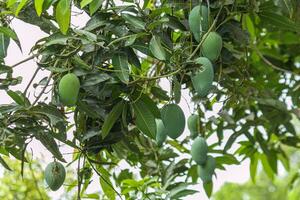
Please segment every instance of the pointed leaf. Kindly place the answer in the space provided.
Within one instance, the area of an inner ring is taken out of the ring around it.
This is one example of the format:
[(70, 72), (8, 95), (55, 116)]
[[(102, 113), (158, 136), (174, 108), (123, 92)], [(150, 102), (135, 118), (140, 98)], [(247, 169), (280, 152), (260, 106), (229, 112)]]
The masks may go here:
[(115, 54), (112, 59), (112, 64), (115, 69), (117, 72), (116, 73), (119, 78), (122, 82), (127, 83), (129, 82), (129, 72), (128, 59), (126, 55), (121, 53), (117, 54)]
[(257, 173), (258, 158), (257, 153), (256, 153), (252, 155), (250, 159), (250, 175), (253, 182), (254, 183), (255, 183), (256, 171)]
[(156, 133), (156, 125), (155, 118), (151, 111), (149, 110), (147, 106), (142, 100), (139, 100), (132, 104), (135, 114), (135, 122), (137, 127), (145, 134), (149, 137), (153, 139), (155, 139)]
[(66, 162), (61, 153), (59, 150), (58, 146), (54, 138), (50, 132), (42, 132), (44, 133), (39, 133), (36, 135), (36, 139), (37, 139), (44, 145), (46, 149), (52, 153), (54, 157), (63, 162)]
[(10, 171), (13, 171), (11, 169), (2, 157), (0, 155), (0, 162), (3, 167)]
[(10, 38), (14, 40), (19, 47), (21, 51), (22, 50), (20, 42), (16, 33), (11, 29), (7, 27), (0, 27), (0, 33), (3, 33), (5, 36)]
[(119, 103), (115, 105), (111, 111), (107, 116), (103, 124), (101, 132), (102, 138), (105, 138), (109, 133), (111, 129), (117, 120), (120, 116), (124, 108), (124, 104), (125, 105), (123, 101), (120, 101)]
[(213, 188), (213, 182), (209, 182), (207, 183), (203, 183), (203, 187), (205, 191), (207, 196), (210, 198), (212, 194)]
[(158, 59), (161, 60), (166, 60), (166, 53), (161, 43), (161, 41), (159, 37), (155, 36), (154, 35), (150, 41), (150, 44), (149, 45), (151, 53)]
[(99, 9), (103, 2), (103, 0), (93, 0), (89, 5), (90, 16), (91, 15), (92, 15)]
[(83, 8), (92, 2), (94, 0), (81, 0), (80, 4), (81, 8)]
[(70, 0), (60, 0), (57, 5), (56, 8), (55, 12), (56, 20), (59, 26), (62, 33), (65, 34), (66, 34), (68, 30), (70, 25), (71, 13), (71, 9)]
[(139, 17), (128, 14), (122, 14), (122, 17), (130, 24), (134, 27), (140, 29), (142, 29), (142, 31), (145, 27), (145, 22), (140, 18)]
[(7, 37), (2, 33), (0, 33), (0, 59), (2, 59), (6, 57), (7, 55), (7, 49), (10, 42), (10, 39)]
[(37, 13), (38, 16), (40, 16), (43, 10), (43, 6), (44, 0), (34, 0), (35, 9)]

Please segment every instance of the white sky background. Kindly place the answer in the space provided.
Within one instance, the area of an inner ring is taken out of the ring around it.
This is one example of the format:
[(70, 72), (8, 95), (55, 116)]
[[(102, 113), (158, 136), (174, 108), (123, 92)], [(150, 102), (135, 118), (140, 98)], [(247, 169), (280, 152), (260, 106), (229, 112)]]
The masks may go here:
[[(7, 65), (12, 65), (28, 57), (29, 55), (29, 51), (40, 38), (47, 36), (44, 32), (41, 31), (38, 27), (30, 25), (18, 20), (13, 20), (12, 27), (16, 32), (22, 45), (23, 53), (21, 53), (16, 44), (11, 41), (8, 51), (8, 55), (5, 60)], [(224, 182), (232, 182), (241, 183), (246, 181), (250, 178), (249, 171), (249, 161), (247, 160), (238, 166), (227, 166), (225, 171), (216, 170), (217, 179), (214, 179), (214, 191), (217, 191)], [(23, 80), (22, 84), (10, 88), (10, 89), (23, 91), (31, 78), (33, 73), (37, 67), (33, 59), (19, 66), (14, 69), (14, 77), (18, 76), (22, 76)], [(33, 151), (35, 156), (44, 161), (43, 166), (52, 161), (52, 155), (37, 142), (33, 142), (30, 147)], [(207, 199), (201, 183), (193, 188), (200, 191), (195, 195), (186, 197), (185, 200), (207, 200)], [(190, 99), (187, 89), (183, 93), (184, 98), (181, 100), (180, 105), (185, 114), (186, 118), (191, 114), (187, 104), (190, 100)], [(72, 18), (72, 25), (83, 27), (88, 19), (88, 15), (80, 15)], [(12, 101), (5, 91), (0, 90), (0, 104), (11, 103)], [(47, 71), (40, 71), (34, 82), (37, 82), (49, 74)], [(90, 192), (96, 191), (101, 189), (96, 178), (95, 181), (90, 188)], [(207, 113), (207, 117), (218, 114), (219, 106), (215, 106), (213, 112)], [(165, 90), (169, 90), (169, 83), (165, 80), (161, 82)], [(57, 199), (59, 194), (63, 194), (63, 189), (60, 189), (58, 193), (52, 193), (53, 199)], [(213, 143), (218, 139), (215, 137), (209, 139), (208, 143)], [(63, 149), (63, 152), (71, 152), (70, 148)], [(229, 136), (225, 131), (224, 137), (226, 140)], [(186, 136), (188, 133), (186, 130), (181, 138)], [(69, 162), (72, 157), (65, 156)], [(128, 167), (124, 165), (119, 168), (125, 168)], [(28, 91), (33, 91), (33, 87)], [(32, 95), (31, 96), (30, 100), (33, 100)], [(187, 99), (187, 102), (183, 99)]]

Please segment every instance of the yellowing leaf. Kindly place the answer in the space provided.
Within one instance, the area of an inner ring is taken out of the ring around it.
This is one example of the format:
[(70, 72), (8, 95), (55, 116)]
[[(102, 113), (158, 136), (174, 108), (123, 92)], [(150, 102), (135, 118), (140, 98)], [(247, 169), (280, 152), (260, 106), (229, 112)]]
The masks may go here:
[(56, 7), (55, 14), (56, 20), (59, 26), (62, 33), (65, 34), (66, 34), (68, 30), (70, 25), (71, 13), (71, 9), (70, 0), (60, 0), (57, 5)]
[(80, 4), (81, 8), (83, 8), (92, 2), (94, 0), (82, 0)]
[(36, 11), (38, 16), (40, 16), (43, 10), (43, 6), (44, 0), (36, 0), (34, 1), (35, 9)]

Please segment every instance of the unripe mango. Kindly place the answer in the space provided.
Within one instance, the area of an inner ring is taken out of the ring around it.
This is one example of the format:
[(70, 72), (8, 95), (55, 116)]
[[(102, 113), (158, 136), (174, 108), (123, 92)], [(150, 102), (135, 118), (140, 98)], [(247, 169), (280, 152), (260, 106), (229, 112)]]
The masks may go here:
[(214, 32), (210, 32), (209, 34), (208, 32), (207, 38), (205, 34), (204, 38), (205, 36), (206, 37), (204, 41), (201, 48), (202, 55), (206, 57), (212, 61), (215, 61), (219, 56), (221, 52), (222, 46), (222, 38), (218, 33)]
[[(196, 41), (200, 42), (201, 37), (203, 34), (204, 33), (208, 31), (209, 25), (209, 12), (207, 7), (203, 5), (197, 5), (199, 6), (195, 6), (191, 11), (189, 15), (189, 19), (188, 20), (190, 29), (193, 34), (193, 35), (196, 40)], [(200, 12), (200, 8), (201, 6), (201, 10)]]
[(216, 162), (214, 158), (215, 157), (209, 156), (207, 156), (207, 159), (205, 164), (203, 165), (199, 165), (198, 168), (198, 174), (200, 178), (201, 178), (204, 183), (210, 182), (212, 179), (212, 177), (214, 173), (214, 171), (216, 167)]
[(212, 87), (212, 85), (214, 77), (214, 72), (212, 64), (208, 58), (204, 57), (199, 57), (199, 58), (195, 60), (195, 63), (202, 65), (200, 70), (196, 72), (194, 76), (191, 77), (192, 83), (195, 90), (200, 97), (205, 97), (209, 92)]
[(157, 128), (156, 137), (156, 142), (159, 147), (162, 146), (162, 145), (165, 141), (167, 137), (166, 130), (165, 132), (165, 127), (161, 119), (156, 119), (156, 130)]
[(190, 115), (187, 121), (188, 128), (190, 132), (191, 136), (191, 138), (195, 139), (193, 138), (197, 137), (199, 129), (199, 116), (194, 114), (193, 114), (191, 115)]
[(196, 163), (200, 165), (204, 165), (205, 164), (207, 159), (208, 147), (206, 141), (203, 137), (197, 137), (193, 142), (191, 149), (191, 154), (192, 158)]
[(59, 83), (58, 89), (60, 100), (65, 106), (74, 106), (77, 102), (78, 95), (80, 87), (80, 82), (76, 75), (72, 73), (71, 73), (64, 75), (61, 79)]
[(181, 108), (176, 104), (168, 104), (164, 106), (161, 111), (161, 116), (167, 135), (173, 139), (175, 139), (180, 136), (183, 132), (185, 127), (185, 117), (183, 112)]
[(211, 174), (204, 170), (203, 169), (201, 166), (202, 165), (198, 165), (197, 169), (198, 175), (201, 179), (203, 183), (208, 183), (212, 181), (212, 178), (213, 174)]
[(45, 178), (46, 182), (50, 188), (51, 190), (55, 191), (59, 189), (62, 185), (64, 182), (66, 174), (64, 166), (60, 163), (55, 161), (48, 164), (45, 170)]

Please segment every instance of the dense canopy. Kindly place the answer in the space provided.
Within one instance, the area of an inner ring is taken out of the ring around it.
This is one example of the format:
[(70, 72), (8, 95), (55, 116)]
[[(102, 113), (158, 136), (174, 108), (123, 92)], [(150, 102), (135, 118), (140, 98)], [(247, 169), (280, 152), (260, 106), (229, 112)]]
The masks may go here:
[[(1, 157), (8, 156), (27, 162), (25, 154), (27, 146), (33, 139), (39, 141), (52, 153), (55, 160), (64, 164), (78, 162), (78, 198), (83, 195), (92, 178), (92, 172), (99, 176), (104, 196), (110, 199), (159, 199), (163, 196), (167, 199), (179, 199), (199, 191), (190, 189), (190, 185), (201, 183), (197, 170), (198, 166), (191, 158), (191, 143), (197, 135), (214, 142), (208, 142), (208, 157), (215, 160), (217, 169), (224, 170), (226, 165), (237, 164), (250, 158), (250, 174), (254, 181), (258, 163), (262, 163), (264, 170), (271, 179), (277, 174), (279, 162), (289, 171), (289, 159), (284, 150), (284, 145), (299, 148), (300, 139), (291, 121), (296, 117), (300, 118), (300, 78), (300, 2), (291, 0), (224, 0), (190, 1), (178, 0), (144, 1), (126, 0), (122, 1), (106, 0), (8, 0), (0, 2), (1, 19), (0, 24), (0, 89), (6, 92), (13, 100), (12, 104), (0, 104), (0, 162), (5, 168), (11, 169)], [(30, 57), (12, 66), (6, 65), (5, 59), (10, 42), (14, 42), (22, 49), (18, 36), (11, 27), (11, 22), (14, 18), (38, 27), (48, 35), (32, 47)], [(191, 114), (198, 115), (197, 132), (192, 131), (191, 136), (180, 135), (189, 116), (184, 121), (180, 111), (161, 116), (161, 107), (183, 101), (181, 93), (185, 89), (189, 90)], [(29, 72), (33, 77), (24, 91), (14, 91), (11, 87), (22, 83), (22, 77), (14, 77), (14, 69), (30, 59), (35, 59), (38, 70)], [(158, 119), (162, 119), (168, 130), (172, 131), (162, 145), (155, 143)], [(71, 15), (87, 14), (90, 18), (83, 28), (72, 26)], [(57, 142), (74, 148), (73, 161), (66, 160)], [(121, 162), (125, 162), (133, 168), (138, 169), (138, 176), (133, 176), (131, 169), (116, 170)], [(39, 82), (35, 79), (40, 70), (48, 70), (49, 76)], [(210, 197), (213, 182), (202, 184)], [(61, 78), (71, 75), (76, 77), (71, 82), (61, 83)], [(219, 112), (208, 118), (206, 113), (217, 107)], [(170, 92), (160, 83), (166, 79), (170, 84)], [(198, 75), (209, 69), (208, 76)], [(198, 60), (205, 56), (205, 65)], [(200, 5), (196, 10), (192, 15), (190, 10)], [(51, 98), (45, 101), (48, 90)], [(232, 149), (233, 144), (237, 144), (239, 149)], [(30, 90), (36, 90), (36, 97)], [(198, 76), (197, 82), (191, 80)]]

